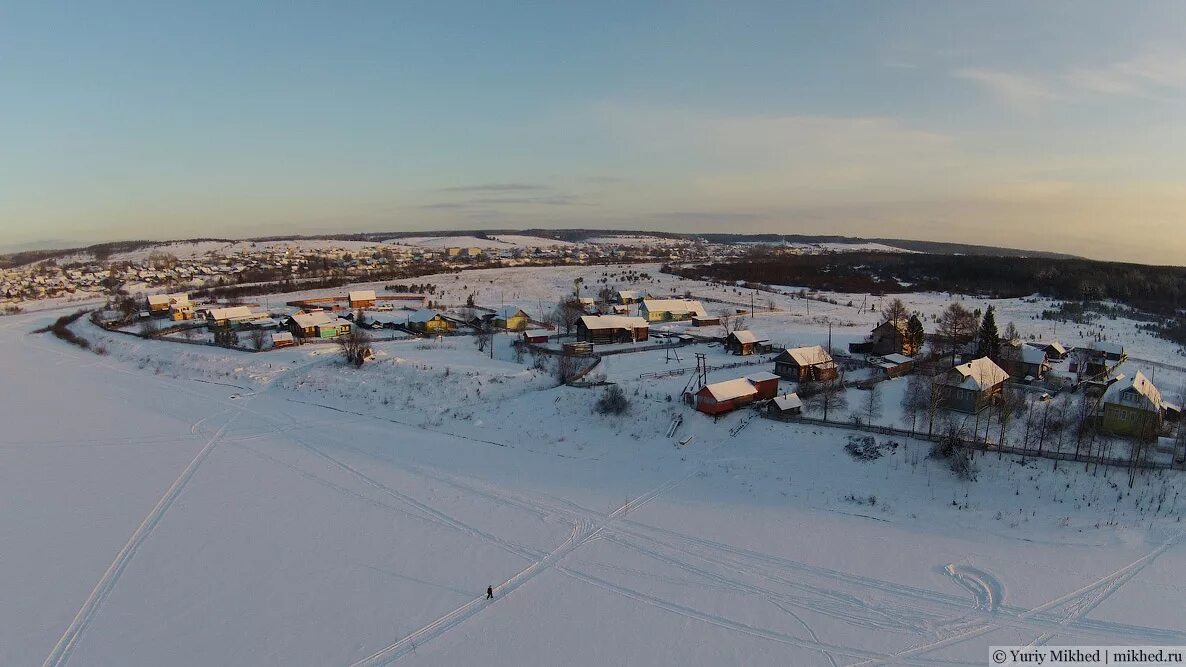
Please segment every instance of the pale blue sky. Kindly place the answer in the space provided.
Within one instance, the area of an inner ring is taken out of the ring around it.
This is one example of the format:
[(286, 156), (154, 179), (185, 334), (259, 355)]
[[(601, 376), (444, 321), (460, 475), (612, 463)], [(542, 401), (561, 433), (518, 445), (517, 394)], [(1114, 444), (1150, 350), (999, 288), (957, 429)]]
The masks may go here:
[(43, 239), (161, 238), (327, 232), (534, 226), (841, 234), (935, 239), (1061, 250), (1099, 257), (1182, 264), (1186, 245), (1186, 2), (876, 3), (489, 3), (401, 2), (3, 3), (0, 12), (0, 245)]

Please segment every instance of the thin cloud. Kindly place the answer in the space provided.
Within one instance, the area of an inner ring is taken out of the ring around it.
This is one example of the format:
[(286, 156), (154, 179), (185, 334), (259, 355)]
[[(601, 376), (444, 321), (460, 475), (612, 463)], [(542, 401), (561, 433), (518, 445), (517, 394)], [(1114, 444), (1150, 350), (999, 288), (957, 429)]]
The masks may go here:
[(553, 187), (541, 184), (523, 183), (490, 183), (484, 184), (439, 188), (437, 192), (469, 193), (530, 192), (551, 191)]
[(974, 82), (998, 102), (1023, 113), (1035, 113), (1051, 102), (1060, 99), (1060, 95), (1038, 79), (1014, 73), (984, 68), (964, 68), (954, 72), (954, 77)]
[(1179, 49), (1153, 49), (1129, 59), (1096, 68), (1079, 68), (1071, 71), (1066, 78), (1071, 85), (1090, 92), (1109, 95), (1155, 97), (1169, 90), (1186, 90), (1186, 51)]
[(435, 202), (419, 206), (418, 208), (451, 210), (470, 209), (481, 207), (514, 206), (544, 206), (557, 207), (586, 205), (587, 203), (581, 196), (570, 194), (557, 194), (537, 197), (510, 196), (496, 197), (476, 197), (455, 201)]

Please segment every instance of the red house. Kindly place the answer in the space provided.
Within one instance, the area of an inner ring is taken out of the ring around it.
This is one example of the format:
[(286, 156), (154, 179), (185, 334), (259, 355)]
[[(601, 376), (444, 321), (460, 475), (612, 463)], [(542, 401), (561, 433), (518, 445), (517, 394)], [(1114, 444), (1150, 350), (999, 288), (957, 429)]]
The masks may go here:
[(695, 394), (695, 406), (697, 410), (707, 414), (716, 415), (723, 414), (759, 400), (770, 399), (777, 395), (779, 376), (770, 373), (762, 372), (745, 377), (706, 385)]

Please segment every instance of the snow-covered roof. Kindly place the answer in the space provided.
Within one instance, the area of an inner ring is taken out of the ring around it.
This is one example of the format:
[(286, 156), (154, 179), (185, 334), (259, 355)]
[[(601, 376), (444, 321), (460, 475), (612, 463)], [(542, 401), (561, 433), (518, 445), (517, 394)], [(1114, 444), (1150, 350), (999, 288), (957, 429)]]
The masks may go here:
[(527, 313), (520, 308), (515, 306), (502, 306), (495, 310), (494, 316), (499, 319), (508, 319), (521, 316), (526, 317)]
[(754, 343), (763, 342), (769, 339), (760, 338), (750, 330), (735, 330), (731, 335), (740, 343)]
[(641, 293), (637, 290), (619, 290), (618, 295), (620, 299), (632, 299), (636, 300), (641, 297)]
[(273, 319), (269, 317), (263, 317), (249, 321), (249, 324), (259, 327), (273, 327), (278, 326), (278, 323)]
[(305, 329), (320, 326), (325, 326), (335, 324), (338, 318), (328, 311), (319, 311), (309, 312), (298, 312), (290, 316), (292, 319), (300, 328)]
[(643, 305), (648, 312), (669, 312), (675, 315), (690, 314), (703, 317), (708, 316), (701, 303), (695, 300), (679, 299), (643, 299)]
[(1160, 391), (1142, 372), (1138, 371), (1130, 378), (1123, 378), (1111, 384), (1105, 392), (1102, 401), (1106, 403), (1132, 405), (1131, 401), (1122, 401), (1122, 393), (1129, 389), (1134, 390), (1140, 398), (1139, 407), (1150, 410), (1160, 410), (1163, 406), (1164, 402)]
[(207, 318), (215, 321), (228, 320), (251, 319), (257, 316), (246, 306), (231, 306), (222, 308), (212, 308), (208, 310)]
[(787, 394), (778, 396), (773, 399), (776, 406), (781, 410), (788, 410), (802, 408), (803, 404), (797, 393), (789, 393)]
[(961, 376), (962, 380), (956, 385), (961, 388), (982, 391), (1003, 382), (1009, 378), (1008, 373), (987, 357), (980, 357), (969, 362), (955, 366), (952, 371)]
[(532, 329), (524, 331), (524, 335), (528, 337), (544, 337), (551, 336), (553, 332), (549, 330), (545, 329)]
[(1045, 348), (1046, 347), (1051, 350), (1060, 355), (1064, 355), (1067, 353), (1067, 349), (1057, 340), (1054, 340), (1045, 344)]
[(349, 292), (349, 299), (351, 302), (358, 301), (364, 301), (368, 300), (372, 301), (376, 299), (376, 294), (374, 290), (357, 290)]
[(148, 296), (148, 303), (151, 305), (168, 305), (172, 303), (179, 305), (189, 305), (189, 297), (187, 293), (172, 293), (170, 294), (157, 294)]
[(911, 362), (912, 358), (908, 356), (896, 353), (894, 354), (889, 354), (882, 357), (885, 361), (893, 365), (899, 365)]
[(795, 348), (789, 348), (785, 350), (785, 354), (789, 355), (799, 366), (810, 366), (832, 362), (833, 360), (830, 354), (821, 346), (807, 346)]
[(293, 337), (290, 332), (277, 332), (272, 334), (271, 338), (273, 342), (293, 342)]
[(702, 391), (707, 391), (716, 402), (734, 399), (755, 394), (757, 390), (751, 382), (745, 378), (738, 378), (736, 379), (705, 385)]
[(600, 329), (625, 329), (648, 328), (649, 326), (647, 322), (644, 318), (631, 316), (607, 315), (587, 315), (581, 317), (581, 321), (587, 329), (593, 330)]
[(1045, 350), (1028, 345), (1021, 346), (1021, 359), (1024, 364), (1040, 364), (1045, 362), (1047, 358)]
[(761, 372), (757, 372), (746, 376), (745, 379), (746, 379), (752, 382), (760, 382), (774, 380), (781, 380), (780, 376), (770, 372), (763, 371)]
[(1109, 355), (1120, 356), (1124, 354), (1124, 348), (1122, 344), (1108, 341), (1095, 341), (1090, 344), (1092, 349)]
[(443, 317), (440, 312), (429, 308), (423, 308), (415, 311), (408, 316), (408, 321), (414, 323), (425, 323), (430, 321), (437, 317)]

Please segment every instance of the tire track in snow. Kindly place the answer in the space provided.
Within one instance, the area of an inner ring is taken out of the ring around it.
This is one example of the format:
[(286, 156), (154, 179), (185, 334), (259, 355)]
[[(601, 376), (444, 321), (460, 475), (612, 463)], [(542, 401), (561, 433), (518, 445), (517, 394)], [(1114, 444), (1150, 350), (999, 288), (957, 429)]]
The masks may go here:
[(100, 579), (64, 633), (43, 663), (43, 667), (59, 667), (66, 664), (82, 635), (141, 545), (148, 538), (198, 469), (218, 443), (226, 431), (241, 413), (236, 412), (229, 417), (184, 469), (137, 528)]

